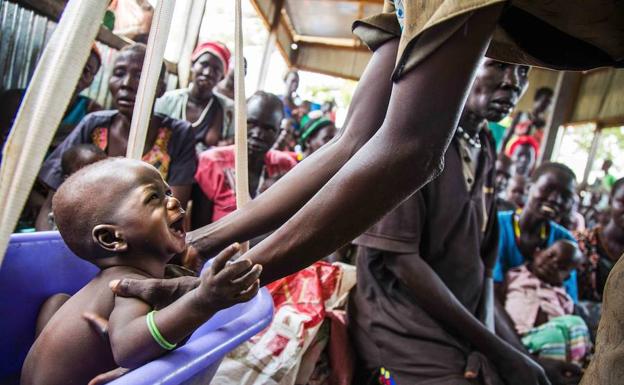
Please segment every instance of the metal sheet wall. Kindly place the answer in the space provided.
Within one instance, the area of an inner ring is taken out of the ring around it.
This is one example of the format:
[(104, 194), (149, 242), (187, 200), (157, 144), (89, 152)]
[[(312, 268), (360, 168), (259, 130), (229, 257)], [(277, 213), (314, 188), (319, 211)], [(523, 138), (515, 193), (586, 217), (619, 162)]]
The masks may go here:
[[(49, 19), (10, 1), (0, 0), (0, 91), (12, 89), (26, 89), (40, 57), (56, 26), (56, 22)], [(103, 44), (97, 43), (103, 61), (102, 66), (91, 86), (82, 93), (93, 99), (106, 108), (110, 106), (110, 94), (108, 90), (108, 81), (112, 68), (112, 64), (118, 51)]]
[(9, 1), (0, 0), (0, 86), (1, 90), (20, 88), (25, 88), (33, 74), (35, 67), (44, 47), (56, 27), (56, 23), (48, 19)]

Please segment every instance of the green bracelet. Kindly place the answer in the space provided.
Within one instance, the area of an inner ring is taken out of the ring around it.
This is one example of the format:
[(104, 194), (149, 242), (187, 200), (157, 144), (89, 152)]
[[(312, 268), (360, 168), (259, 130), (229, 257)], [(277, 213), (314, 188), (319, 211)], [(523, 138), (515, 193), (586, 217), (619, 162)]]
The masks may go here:
[(150, 333), (153, 338), (163, 349), (168, 350), (173, 350), (178, 344), (172, 344), (165, 339), (160, 332), (157, 327), (154, 320), (154, 315), (156, 312), (156, 310), (153, 310), (147, 314), (146, 318), (146, 322)]

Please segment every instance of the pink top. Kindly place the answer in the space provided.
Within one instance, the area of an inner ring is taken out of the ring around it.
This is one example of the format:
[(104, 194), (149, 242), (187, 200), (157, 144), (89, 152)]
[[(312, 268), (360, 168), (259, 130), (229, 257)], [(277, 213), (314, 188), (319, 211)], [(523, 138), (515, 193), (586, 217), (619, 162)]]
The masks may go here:
[[(216, 147), (202, 152), (199, 156), (197, 169), (195, 175), (195, 179), (207, 198), (213, 202), (213, 222), (223, 217), (236, 209), (236, 201), (234, 179), (235, 157), (235, 151), (234, 146), (226, 146), (224, 147)], [(297, 163), (291, 156), (284, 152), (275, 150), (271, 150), (266, 154), (265, 161), (265, 176), (269, 178), (276, 178), (281, 176), (294, 167)], [(260, 189), (262, 192), (262, 185)]]
[(506, 296), (505, 309), (512, 319), (517, 332), (521, 335), (526, 333), (535, 327), (536, 319), (540, 310), (546, 314), (549, 320), (555, 317), (572, 314), (574, 306), (572, 298), (568, 295), (563, 287), (556, 287), (541, 281), (531, 272), (527, 268), (525, 264), (507, 271), (507, 282), (508, 284)]

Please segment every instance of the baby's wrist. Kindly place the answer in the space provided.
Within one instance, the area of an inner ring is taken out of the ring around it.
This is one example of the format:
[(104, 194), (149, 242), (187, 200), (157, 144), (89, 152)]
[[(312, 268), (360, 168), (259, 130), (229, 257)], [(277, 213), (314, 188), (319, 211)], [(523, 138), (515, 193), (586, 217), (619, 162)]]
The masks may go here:
[(203, 318), (212, 316), (215, 313), (221, 309), (212, 301), (206, 297), (205, 293), (202, 293), (198, 286), (190, 292), (191, 298), (191, 303), (193, 311), (199, 316)]

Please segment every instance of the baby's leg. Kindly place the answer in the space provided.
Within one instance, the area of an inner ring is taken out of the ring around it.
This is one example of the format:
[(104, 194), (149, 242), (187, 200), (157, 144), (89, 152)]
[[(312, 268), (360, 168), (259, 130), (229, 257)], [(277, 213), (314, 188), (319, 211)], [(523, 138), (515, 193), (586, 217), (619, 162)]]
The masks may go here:
[(70, 297), (70, 295), (64, 293), (60, 293), (52, 296), (47, 299), (41, 307), (37, 320), (36, 325), (36, 332), (35, 336), (38, 337), (40, 333), (48, 322), (52, 317), (58, 310)]

